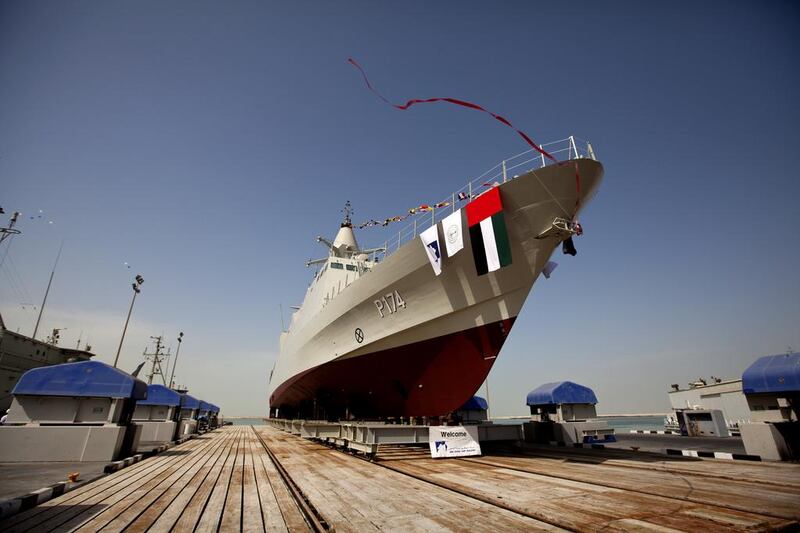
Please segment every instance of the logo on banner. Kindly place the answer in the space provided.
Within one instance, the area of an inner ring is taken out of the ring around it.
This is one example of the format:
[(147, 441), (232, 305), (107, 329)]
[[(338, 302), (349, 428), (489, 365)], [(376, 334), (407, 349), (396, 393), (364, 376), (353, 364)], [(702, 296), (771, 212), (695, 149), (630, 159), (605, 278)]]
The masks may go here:
[(436, 276), (440, 275), (442, 270), (441, 257), (441, 249), (439, 244), (437, 224), (424, 231), (419, 235), (425, 247), (428, 258)]
[(431, 453), (431, 457), (435, 458), (458, 457), (481, 455), (481, 450), (478, 441), (478, 432), (477, 427), (471, 426), (431, 426), (429, 429), (429, 445)]
[(439, 262), (441, 258), (441, 255), (439, 249), (439, 245), (438, 241), (434, 241), (427, 244), (427, 245), (430, 249), (433, 258), (435, 262)]
[(448, 243), (455, 244), (459, 238), (460, 234), (459, 228), (455, 225), (450, 225), (447, 230), (447, 235)]
[(442, 223), (445, 234), (445, 242), (447, 254), (450, 258), (463, 248), (462, 223), (461, 210), (459, 210), (444, 219)]

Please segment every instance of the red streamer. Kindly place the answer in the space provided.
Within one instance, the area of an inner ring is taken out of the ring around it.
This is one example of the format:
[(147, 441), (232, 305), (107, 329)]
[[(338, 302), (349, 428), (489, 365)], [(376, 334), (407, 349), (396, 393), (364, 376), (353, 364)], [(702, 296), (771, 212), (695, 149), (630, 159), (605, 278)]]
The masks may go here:
[(574, 220), (577, 215), (577, 213), (580, 207), (581, 185), (581, 180), (580, 178), (578, 162), (576, 160), (574, 163), (576, 183), (576, 191), (575, 214), (573, 218)]
[(406, 110), (415, 104), (425, 103), (444, 102), (484, 112), (490, 115), (500, 122), (516, 131), (525, 141), (529, 145), (541, 154), (554, 162), (558, 162), (554, 157), (538, 145), (527, 135), (522, 131), (514, 127), (510, 121), (505, 118), (490, 111), (476, 104), (462, 100), (447, 97), (443, 98), (415, 99), (409, 100), (403, 105), (395, 104), (391, 102), (372, 86), (363, 68), (353, 58), (348, 58), (348, 62), (358, 69), (361, 73), (368, 88), (386, 103), (400, 110)]

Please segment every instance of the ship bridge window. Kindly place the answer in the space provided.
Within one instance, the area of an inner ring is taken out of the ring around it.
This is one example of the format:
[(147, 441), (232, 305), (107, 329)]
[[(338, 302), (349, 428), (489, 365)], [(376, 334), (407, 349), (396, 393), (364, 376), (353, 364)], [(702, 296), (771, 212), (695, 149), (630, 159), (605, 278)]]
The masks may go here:
[(332, 262), (331, 264), (331, 268), (336, 269), (343, 269), (344, 267), (342, 263)]
[(355, 271), (357, 270), (356, 266), (351, 264), (347, 264), (346, 267), (347, 270), (350, 271)]

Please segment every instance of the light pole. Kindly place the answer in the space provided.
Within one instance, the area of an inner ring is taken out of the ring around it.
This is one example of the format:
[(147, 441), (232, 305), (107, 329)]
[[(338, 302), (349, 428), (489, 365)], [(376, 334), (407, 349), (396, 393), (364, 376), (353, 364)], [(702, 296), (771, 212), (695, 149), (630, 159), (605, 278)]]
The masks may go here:
[(136, 297), (140, 293), (141, 289), (141, 285), (143, 284), (144, 280), (142, 276), (137, 274), (135, 280), (132, 284), (132, 287), (134, 292), (133, 296), (122, 334), (118, 349), (113, 366), (116, 368), (120, 354), (126, 332), (133, 307)]
[(182, 342), (182, 338), (185, 334), (182, 332), (180, 332), (177, 340), (179, 344), (178, 345), (173, 363), (171, 375), (169, 383), (169, 387), (172, 388), (174, 384), (173, 380), (174, 376), (175, 368), (176, 367), (179, 353)]

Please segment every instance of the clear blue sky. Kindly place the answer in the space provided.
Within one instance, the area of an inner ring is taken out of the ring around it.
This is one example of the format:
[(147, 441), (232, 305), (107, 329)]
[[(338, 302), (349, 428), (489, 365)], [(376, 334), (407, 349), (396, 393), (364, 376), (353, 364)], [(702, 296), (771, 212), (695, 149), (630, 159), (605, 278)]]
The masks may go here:
[[(229, 415), (266, 412), (266, 375), (275, 357), (280, 326), (279, 304), (298, 304), (311, 275), (303, 262), (324, 252), (313, 237), (335, 234), (344, 200), (353, 201), (357, 220), (392, 216), (416, 204), (438, 200), (524, 145), (513, 132), (482, 114), (439, 104), (397, 112), (370, 94), (346, 59), (355, 56), (389, 99), (448, 96), (474, 101), (504, 115), (541, 143), (574, 134), (591, 141), (607, 170), (602, 189), (581, 218), (587, 233), (577, 241), (578, 257), (555, 256), (560, 265), (552, 279), (538, 281), (489, 379), (494, 414), (523, 413), (526, 392), (544, 382), (568, 378), (595, 388), (602, 412), (663, 411), (669, 383), (684, 383), (700, 375), (737, 376), (756, 356), (800, 348), (800, 258), (799, 179), (795, 159), (800, 142), (798, 3), (790, 2), (505, 2), (168, 2), (8, 1), (0, 4), (0, 206), (27, 214), (0, 274), (0, 308), (10, 328), (31, 334), (36, 315), (20, 303), (40, 300), (61, 238), (66, 242), (42, 328), (65, 327), (64, 343), (73, 346), (82, 330), (103, 360), (112, 361), (130, 299), (130, 278), (140, 272), (146, 279), (123, 351), (122, 367), (134, 369), (149, 335), (186, 333), (177, 374), (195, 393), (222, 406)], [(384, 241), (383, 229), (360, 232), (364, 245)]]

